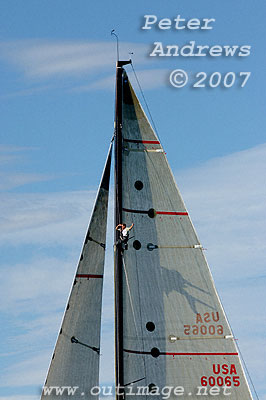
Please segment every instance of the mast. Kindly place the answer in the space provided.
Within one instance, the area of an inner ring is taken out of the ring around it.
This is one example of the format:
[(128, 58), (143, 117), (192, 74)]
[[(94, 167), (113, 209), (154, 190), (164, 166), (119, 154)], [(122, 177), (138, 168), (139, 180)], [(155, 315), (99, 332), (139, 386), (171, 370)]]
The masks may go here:
[[(122, 246), (115, 246), (116, 249), (115, 254), (115, 341), (116, 375), (116, 387), (121, 388), (117, 394), (117, 399), (120, 399), (124, 397), (124, 392), (123, 388), (124, 384), (124, 373), (123, 350), (123, 273)], [(123, 86), (123, 66), (132, 62), (130, 61), (117, 61), (116, 68), (116, 95), (115, 118), (115, 227), (119, 224), (123, 223), (122, 218), (122, 152), (122, 102), (123, 98), (122, 94)], [(119, 232), (115, 230), (115, 243), (117, 243), (119, 239)]]

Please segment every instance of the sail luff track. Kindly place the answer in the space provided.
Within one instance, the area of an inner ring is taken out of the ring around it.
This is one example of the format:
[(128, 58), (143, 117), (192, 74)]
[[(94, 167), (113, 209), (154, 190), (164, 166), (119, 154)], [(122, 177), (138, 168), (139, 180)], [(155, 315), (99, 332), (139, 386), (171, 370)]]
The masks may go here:
[[(117, 245), (120, 239), (118, 231), (115, 231), (115, 283), (115, 355), (116, 377), (116, 385), (119, 389), (116, 394), (118, 399), (124, 397), (124, 350), (123, 313), (124, 315), (123, 306), (123, 251), (121, 245)], [(116, 226), (122, 223), (123, 202), (122, 171), (122, 160), (123, 146), (122, 127), (123, 123), (122, 119), (123, 89), (123, 66), (132, 62), (130, 61), (117, 61), (116, 70), (116, 94), (115, 117), (115, 226)]]
[[(122, 250), (121, 246), (115, 245), (115, 326), (115, 350), (116, 382), (116, 387), (124, 387), (124, 373), (123, 350), (123, 269)], [(116, 95), (115, 118), (115, 226), (122, 223), (122, 88), (123, 62), (117, 61), (116, 72)], [(115, 230), (115, 243), (119, 243), (119, 232)], [(116, 394), (117, 398), (123, 397), (123, 389)]]

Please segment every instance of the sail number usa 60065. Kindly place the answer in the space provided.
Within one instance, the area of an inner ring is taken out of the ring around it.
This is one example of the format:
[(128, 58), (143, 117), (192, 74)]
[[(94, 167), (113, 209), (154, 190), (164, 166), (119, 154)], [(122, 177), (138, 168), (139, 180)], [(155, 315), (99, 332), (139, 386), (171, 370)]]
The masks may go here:
[(204, 386), (220, 386), (218, 387), (226, 386), (230, 387), (233, 386), (237, 387), (240, 386), (240, 378), (237, 374), (237, 372), (235, 364), (213, 364), (212, 369), (212, 375), (207, 377), (208, 376), (202, 376), (200, 380), (201, 385)]

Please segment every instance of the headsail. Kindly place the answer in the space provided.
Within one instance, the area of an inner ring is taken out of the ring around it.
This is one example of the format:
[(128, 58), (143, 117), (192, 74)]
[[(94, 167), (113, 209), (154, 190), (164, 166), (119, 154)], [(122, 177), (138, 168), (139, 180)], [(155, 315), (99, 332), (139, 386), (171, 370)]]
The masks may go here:
[[(180, 387), (184, 389), (183, 395), (196, 400), (200, 394), (215, 394), (220, 399), (230, 392), (229, 399), (247, 400), (252, 398), (243, 370), (232, 333), (215, 288), (214, 283), (201, 246), (177, 187), (160, 142), (150, 125), (129, 82), (124, 70), (121, 78), (122, 94), (121, 105), (122, 109), (121, 126), (122, 143), (121, 156), (122, 180), (121, 184), (122, 222), (128, 225), (134, 223), (133, 238), (129, 240), (128, 250), (122, 251), (123, 287), (123, 370), (123, 376), (119, 381), (137, 392), (136, 386), (147, 386), (150, 391), (167, 387)], [(157, 399), (162, 398), (160, 394), (152, 396)], [(176, 397), (172, 391), (170, 398)]]
[(64, 399), (97, 398), (90, 395), (90, 389), (99, 384), (100, 335), (103, 278), (105, 253), (106, 233), (108, 200), (112, 144), (109, 151), (104, 171), (82, 251), (71, 293), (66, 309), (62, 325), (51, 362), (41, 399)]

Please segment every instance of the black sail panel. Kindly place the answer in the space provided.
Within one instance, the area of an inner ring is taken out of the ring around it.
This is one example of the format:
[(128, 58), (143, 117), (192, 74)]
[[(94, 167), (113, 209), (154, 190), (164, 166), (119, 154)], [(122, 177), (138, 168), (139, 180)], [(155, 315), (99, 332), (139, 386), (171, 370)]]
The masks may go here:
[[(123, 110), (122, 114), (123, 152), (122, 160), (123, 180), (123, 221), (128, 226), (135, 223), (128, 242), (128, 250), (123, 251), (123, 308), (124, 384), (134, 388), (138, 386), (147, 386), (149, 392), (157, 386), (161, 389), (166, 386), (183, 387), (185, 395), (197, 400), (199, 387), (203, 387), (208, 395), (214, 386), (221, 390), (215, 394), (217, 399), (224, 398), (223, 387), (230, 393), (229, 399), (247, 400), (252, 398), (243, 370), (233, 336), (217, 293), (204, 253), (176, 184), (164, 151), (158, 138), (152, 128), (124, 72), (123, 77)], [(161, 395), (152, 394), (154, 399), (162, 399)], [(177, 398), (172, 392), (170, 398)]]
[[(90, 395), (90, 389), (99, 384), (100, 339), (102, 296), (106, 235), (108, 200), (112, 144), (109, 151), (104, 171), (86, 236), (73, 285), (50, 366), (41, 399), (66, 399), (97, 398)], [(68, 392), (69, 388), (74, 389), (74, 395)], [(61, 387), (61, 394), (56, 390)], [(48, 394), (52, 387), (54, 387), (49, 396)]]

